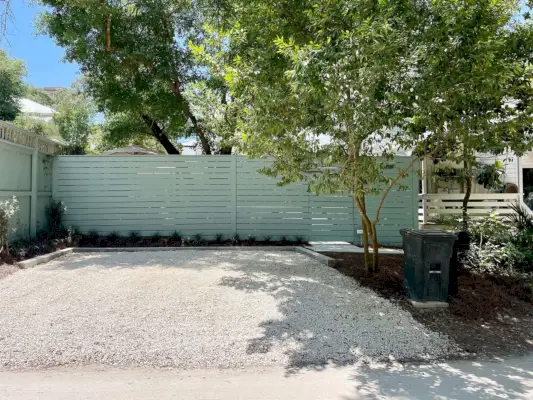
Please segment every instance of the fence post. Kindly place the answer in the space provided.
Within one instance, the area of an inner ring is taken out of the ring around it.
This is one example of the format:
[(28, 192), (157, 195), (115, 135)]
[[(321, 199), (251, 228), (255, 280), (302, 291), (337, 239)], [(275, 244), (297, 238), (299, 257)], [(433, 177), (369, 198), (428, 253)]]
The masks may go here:
[(237, 178), (237, 155), (231, 155), (230, 179), (231, 191), (231, 197), (230, 202), (231, 206), (231, 226), (234, 231), (229, 234), (233, 235), (238, 232), (237, 221), (237, 183), (238, 185)]
[(39, 153), (38, 146), (39, 140), (36, 136), (33, 141), (33, 148), (31, 166), (31, 187), (30, 210), (30, 236), (35, 238), (37, 231), (37, 213), (38, 191), (38, 159)]
[[(420, 202), (418, 174), (416, 172), (413, 167), (412, 177), (412, 181), (411, 188), (413, 196), (414, 223), (414, 229), (420, 229), (419, 212)], [(423, 217), (422, 223), (425, 224), (426, 222), (426, 203), (425, 196), (423, 193), (422, 197)]]

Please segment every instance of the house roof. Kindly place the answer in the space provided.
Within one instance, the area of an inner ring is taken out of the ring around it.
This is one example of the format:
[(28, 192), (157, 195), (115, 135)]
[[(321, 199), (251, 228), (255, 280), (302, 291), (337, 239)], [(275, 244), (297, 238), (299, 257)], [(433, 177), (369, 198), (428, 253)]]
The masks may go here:
[(53, 108), (41, 104), (29, 99), (25, 98), (20, 98), (19, 103), (21, 108), (21, 112), (24, 114), (37, 115), (48, 116), (52, 116), (57, 112)]
[(124, 147), (105, 151), (104, 150), (103, 154), (110, 155), (158, 155), (161, 153), (156, 150), (152, 149), (142, 146), (128, 146)]

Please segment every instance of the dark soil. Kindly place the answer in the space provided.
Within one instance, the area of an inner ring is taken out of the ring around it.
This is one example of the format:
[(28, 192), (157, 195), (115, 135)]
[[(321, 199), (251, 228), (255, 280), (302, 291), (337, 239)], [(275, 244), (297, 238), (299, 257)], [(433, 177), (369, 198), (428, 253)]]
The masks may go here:
[(337, 260), (336, 268), (342, 273), (355, 279), (363, 285), (372, 289), (384, 297), (396, 302), (412, 314), (414, 318), (432, 330), (450, 336), (471, 357), (490, 358), (524, 354), (533, 351), (533, 293), (530, 285), (523, 281), (507, 277), (483, 276), (461, 269), (458, 278), (459, 293), (449, 299), (449, 309), (421, 310), (413, 308), (405, 294), (403, 287), (403, 255), (380, 255), (380, 272), (368, 276), (364, 267), (363, 255), (355, 253), (324, 253)]

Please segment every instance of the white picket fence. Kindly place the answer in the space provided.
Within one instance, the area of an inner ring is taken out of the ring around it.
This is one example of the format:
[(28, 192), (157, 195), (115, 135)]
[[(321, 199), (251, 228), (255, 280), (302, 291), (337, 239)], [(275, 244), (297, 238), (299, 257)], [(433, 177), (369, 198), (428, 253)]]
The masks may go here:
[[(433, 221), (438, 217), (458, 215), (462, 215), (462, 205), (464, 194), (459, 193), (455, 194), (420, 194), (419, 222), (423, 224)], [(501, 216), (512, 214), (513, 210), (509, 207), (513, 204), (521, 201), (522, 194), (496, 193), (483, 193), (481, 194), (472, 194), (468, 204), (468, 214), (472, 217), (476, 217), (488, 215), (495, 210)]]

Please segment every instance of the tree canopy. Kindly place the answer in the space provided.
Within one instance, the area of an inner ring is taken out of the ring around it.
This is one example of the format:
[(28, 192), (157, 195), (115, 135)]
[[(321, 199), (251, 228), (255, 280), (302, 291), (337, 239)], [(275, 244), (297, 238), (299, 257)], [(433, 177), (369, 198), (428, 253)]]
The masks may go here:
[[(87, 86), (90, 94), (102, 111), (116, 121), (136, 121), (139, 127), (131, 132), (142, 137), (148, 132), (171, 154), (180, 153), (175, 143), (178, 137), (197, 136), (205, 154), (215, 153), (216, 142), (214, 133), (201, 121), (208, 117), (191, 104), (190, 97), (186, 95), (187, 90), (195, 91), (194, 84), (209, 77), (206, 68), (197, 64), (188, 46), (189, 40), (201, 36), (201, 14), (198, 9), (197, 2), (184, 0), (165, 1), (161, 0), (140, 0), (133, 2), (80, 2), (76, 0), (42, 0), (43, 4), (50, 8), (42, 16), (42, 28), (66, 50), (67, 59), (79, 63), (82, 71), (87, 78)], [(125, 131), (121, 128), (110, 131), (106, 134), (111, 140), (116, 132), (119, 136)], [(114, 118), (114, 113), (125, 117)]]
[(9, 57), (7, 55), (3, 50), (0, 50), (0, 120), (13, 121), (20, 112), (19, 98), (20, 98), (24, 90), (23, 78), (26, 74), (26, 70), (23, 62)]
[(311, 1), (262, 1), (250, 3), (237, 0), (225, 2), (218, 29), (229, 32), (228, 43), (235, 56), (227, 67), (226, 77), (233, 95), (246, 100), (250, 106), (240, 115), (239, 128), (244, 138), (246, 151), (253, 156), (275, 156), (274, 166), (265, 172), (282, 177), (282, 183), (308, 179), (312, 191), (329, 193), (350, 192), (362, 217), (365, 249), (371, 239), (374, 249), (374, 259), (371, 264), (366, 251), (369, 268), (377, 268), (377, 227), (380, 205), (371, 219), (365, 200), (367, 194), (381, 193), (381, 204), (387, 193), (407, 171), (397, 171), (396, 178), (391, 178), (388, 161), (401, 148), (413, 152), (413, 166), (419, 157), (438, 151), (450, 153), (460, 147), (462, 153), (489, 149), (494, 152), (507, 147), (519, 152), (531, 147), (531, 85), (532, 79), (531, 60), (532, 36), (529, 22), (514, 18), (520, 9), (517, 1), (450, 1), (446, 0), (385, 2), (336, 0), (317, 4)]
[[(498, 153), (508, 148), (518, 154), (531, 148), (533, 70), (531, 66), (533, 36), (526, 6), (517, 0), (409, 0), (393, 1), (337, 0), (317, 1), (260, 0), (252, 2), (240, 0), (137, 0), (133, 2), (84, 2), (73, 0), (41, 0), (49, 8), (42, 17), (43, 28), (67, 51), (67, 59), (78, 62), (87, 78), (87, 90), (108, 118), (103, 138), (110, 143), (157, 140), (169, 154), (179, 154), (176, 138), (197, 136), (205, 154), (228, 153), (236, 145), (251, 157), (274, 156), (273, 166), (263, 172), (280, 177), (283, 184), (306, 179), (314, 193), (351, 193), (362, 219), (366, 260), (370, 270), (377, 268), (378, 222), (385, 197), (413, 168), (421, 157), (439, 153), (470, 166), (477, 151)], [(391, 160), (399, 150), (412, 154), (410, 167), (391, 171)], [(380, 194), (378, 205), (373, 211), (366, 203), (367, 195)], [(374, 247), (374, 258), (370, 260), (369, 243)]]

